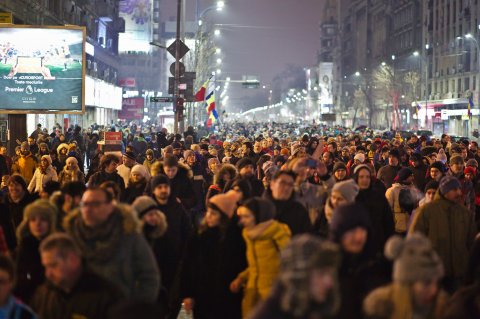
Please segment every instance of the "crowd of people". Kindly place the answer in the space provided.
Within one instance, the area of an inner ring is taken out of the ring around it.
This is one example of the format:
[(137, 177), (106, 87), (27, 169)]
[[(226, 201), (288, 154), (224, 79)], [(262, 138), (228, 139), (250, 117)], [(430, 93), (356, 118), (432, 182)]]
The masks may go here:
[(480, 237), (476, 234), (480, 223), (480, 150), (476, 141), (463, 140), (455, 144), (446, 133), (438, 139), (413, 135), (407, 140), (397, 133), (390, 138), (369, 131), (355, 132), (346, 129), (286, 124), (236, 123), (214, 133), (188, 128), (184, 134), (169, 134), (165, 128), (131, 126), (120, 128), (123, 137), (121, 152), (105, 152), (101, 145), (105, 131), (94, 126), (84, 130), (77, 126), (64, 130), (58, 125), (50, 132), (40, 126), (9, 155), (5, 146), (0, 147), (0, 318), (177, 318), (182, 307), (196, 319), (255, 318), (303, 318), (307, 319), (390, 318), (480, 318)]

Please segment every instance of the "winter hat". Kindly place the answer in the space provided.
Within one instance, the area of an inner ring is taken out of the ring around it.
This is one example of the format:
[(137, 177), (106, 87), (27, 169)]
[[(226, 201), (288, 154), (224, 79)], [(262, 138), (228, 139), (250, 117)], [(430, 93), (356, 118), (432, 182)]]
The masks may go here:
[(450, 158), (450, 165), (460, 164), (464, 164), (464, 160), (462, 156), (460, 155), (455, 155)]
[(183, 157), (186, 159), (191, 156), (193, 156), (196, 154), (191, 150), (185, 150), (183, 153)]
[(466, 162), (466, 166), (469, 167), (473, 167), (478, 168), (478, 162), (474, 159), (470, 159)]
[(456, 189), (461, 189), (461, 185), (459, 181), (456, 177), (450, 175), (446, 175), (440, 180), (439, 189), (441, 194), (444, 195), (448, 193), (450, 191)]
[(46, 199), (38, 199), (25, 207), (24, 212), (24, 217), (22, 223), (18, 226), (17, 231), (17, 236), (20, 241), (27, 236), (31, 234), (29, 227), (29, 221), (31, 218), (39, 216), (43, 219), (48, 220), (49, 224), (49, 232), (45, 235), (47, 236), (55, 231), (57, 220), (58, 210), (56, 206)]
[[(283, 293), (280, 302), (281, 309), (287, 313), (291, 314), (295, 317), (304, 317), (311, 305), (310, 288), (310, 276), (314, 270), (326, 268), (332, 268), (336, 271), (340, 264), (340, 249), (336, 244), (322, 240), (312, 235), (306, 234), (295, 236), (286, 247), (281, 252), (280, 270), (278, 279), (283, 288)], [(339, 305), (339, 300), (338, 296), (335, 292), (338, 288), (338, 284), (336, 281), (333, 290), (325, 304), (333, 314)]]
[(141, 175), (146, 181), (150, 180), (151, 176), (150, 172), (149, 171), (144, 165), (138, 164), (133, 166), (130, 172), (130, 177), (133, 173), (137, 173)]
[(239, 193), (234, 191), (230, 191), (224, 194), (218, 194), (212, 197), (208, 201), (207, 206), (215, 209), (224, 214), (229, 218), (232, 218), (234, 215), (238, 206), (238, 202), (240, 199)]
[(170, 181), (167, 176), (163, 175), (158, 175), (154, 177), (153, 177), (150, 182), (151, 184), (151, 189), (154, 190), (157, 186), (165, 184), (169, 186), (170, 186)]
[(262, 165), (262, 169), (265, 175), (269, 175), (272, 176), (277, 170), (278, 172), (278, 167), (271, 161), (267, 161)]
[(291, 155), (294, 156), (300, 151), (305, 150), (301, 143), (297, 142), (296, 142), (292, 144), (291, 149)]
[(336, 162), (334, 165), (333, 169), (333, 173), (334, 173), (338, 170), (345, 170), (346, 172), (347, 168), (346, 166), (345, 163), (341, 162), (340, 162)]
[(276, 209), (274, 204), (270, 201), (259, 197), (254, 197), (244, 202), (241, 206), (248, 208), (253, 214), (255, 218), (255, 223), (258, 224), (273, 219), (276, 213)]
[(348, 231), (353, 229), (357, 227), (361, 227), (367, 229), (367, 231), (370, 231), (371, 227), (370, 219), (368, 213), (363, 205), (356, 203), (352, 203), (348, 204), (339, 206), (334, 210), (330, 226), (330, 239), (335, 242), (339, 243), (343, 235)]
[(64, 143), (61, 143), (57, 148), (57, 153), (61, 153), (59, 152), (63, 149), (67, 149), (68, 151), (68, 144)]
[(152, 210), (157, 209), (158, 209), (157, 203), (156, 203), (154, 199), (149, 196), (141, 196), (136, 198), (132, 204), (132, 206), (135, 210), (139, 219), (142, 219), (144, 215), (145, 215)]
[(178, 161), (176, 157), (172, 155), (165, 156), (163, 163), (164, 167), (178, 167)]
[(444, 268), (441, 260), (433, 248), (429, 240), (425, 236), (420, 233), (414, 233), (404, 238), (398, 236), (394, 236), (389, 239), (385, 246), (385, 255), (389, 260), (394, 260), (393, 273), (393, 281), (409, 284), (419, 281), (424, 281), (441, 278), (444, 274)]
[(395, 182), (401, 183), (411, 176), (413, 175), (413, 173), (411, 169), (407, 167), (403, 167), (405, 168), (400, 169), (397, 174), (395, 178)]
[(135, 160), (136, 160), (136, 156), (135, 156), (134, 152), (130, 151), (128, 151), (123, 154), (123, 155), (130, 159)]
[(247, 157), (244, 157), (238, 161), (236, 165), (238, 170), (240, 171), (243, 168), (249, 165), (253, 165), (251, 166), (255, 167), (255, 164), (253, 160)]
[(447, 160), (447, 156), (443, 148), (439, 150), (437, 155), (436, 159), (444, 164), (446, 164)]
[(464, 169), (464, 174), (470, 174), (474, 176), (476, 175), (476, 168), (471, 166), (469, 166)]
[(370, 173), (371, 174), (372, 174), (372, 170), (371, 169), (368, 165), (364, 164), (363, 164), (356, 166), (354, 170), (354, 174), (356, 174), (362, 169), (367, 169)]
[(44, 155), (40, 158), (43, 159), (41, 160), (46, 159), (48, 162), (50, 166), (52, 164), (52, 160), (50, 156), (51, 155)]
[(359, 187), (355, 181), (351, 179), (344, 181), (335, 183), (332, 189), (332, 192), (336, 191), (341, 193), (341, 195), (345, 198), (347, 202), (352, 203), (356, 200), (355, 199), (359, 192)]
[(154, 151), (151, 149), (147, 149), (146, 151), (146, 155), (149, 155), (154, 156)]
[(425, 187), (424, 191), (425, 193), (429, 190), (432, 189), (437, 190), (439, 187), (439, 183), (437, 181), (433, 180), (432, 180), (428, 182)]
[(354, 157), (354, 160), (358, 160), (360, 163), (364, 163), (365, 159), (365, 154), (361, 153), (357, 153)]
[(437, 161), (433, 163), (430, 166), (430, 168), (435, 168), (439, 170), (439, 171), (443, 173), (445, 172), (445, 168), (444, 164), (440, 161)]

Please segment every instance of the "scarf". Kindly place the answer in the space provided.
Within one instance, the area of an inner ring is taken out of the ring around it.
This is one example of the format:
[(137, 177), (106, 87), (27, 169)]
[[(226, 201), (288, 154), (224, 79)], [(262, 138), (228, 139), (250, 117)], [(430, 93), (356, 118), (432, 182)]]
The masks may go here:
[(93, 228), (86, 226), (81, 217), (79, 216), (72, 221), (72, 235), (85, 257), (89, 262), (96, 263), (107, 263), (120, 247), (119, 243), (123, 233), (123, 219), (121, 213), (117, 211), (114, 211), (103, 224)]

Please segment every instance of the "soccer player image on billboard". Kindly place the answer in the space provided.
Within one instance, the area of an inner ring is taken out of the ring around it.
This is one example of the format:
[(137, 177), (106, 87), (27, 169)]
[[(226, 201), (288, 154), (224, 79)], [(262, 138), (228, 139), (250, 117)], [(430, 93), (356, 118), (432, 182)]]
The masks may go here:
[(65, 27), (45, 27), (0, 25), (0, 112), (37, 112), (41, 113), (48, 112), (71, 113), (84, 112), (84, 84), (85, 72), (84, 61), (85, 57), (84, 53), (85, 31), (84, 27), (69, 26)]

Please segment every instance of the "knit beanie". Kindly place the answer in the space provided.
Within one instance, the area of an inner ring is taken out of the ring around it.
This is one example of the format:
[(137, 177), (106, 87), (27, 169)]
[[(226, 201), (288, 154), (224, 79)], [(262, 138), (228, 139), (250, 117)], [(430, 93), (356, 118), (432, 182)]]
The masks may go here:
[(169, 186), (170, 186), (170, 181), (168, 177), (164, 175), (158, 175), (154, 177), (153, 177), (150, 182), (151, 184), (151, 189), (154, 190), (157, 186), (165, 184)]
[(476, 175), (476, 168), (471, 166), (469, 166), (464, 169), (464, 174), (470, 174), (474, 176)]
[(461, 189), (461, 185), (459, 181), (456, 177), (450, 175), (446, 175), (440, 180), (439, 189), (441, 194), (444, 195), (448, 193), (450, 191), (456, 189)]
[(464, 160), (462, 156), (460, 155), (455, 155), (450, 158), (450, 165), (460, 164), (464, 164)]
[(140, 175), (146, 180), (150, 180), (151, 176), (150, 172), (149, 171), (144, 165), (138, 164), (133, 166), (130, 172), (130, 177), (133, 173), (137, 173)]
[(440, 279), (444, 274), (444, 268), (441, 260), (433, 248), (429, 240), (425, 236), (420, 233), (413, 233), (404, 238), (398, 236), (394, 236), (389, 239), (385, 246), (385, 255), (389, 260), (394, 260), (393, 273), (393, 280), (400, 283), (411, 284), (420, 281), (427, 281), (433, 279)]
[(241, 196), (239, 196), (238, 192), (230, 191), (224, 194), (218, 194), (210, 198), (207, 205), (219, 211), (224, 214), (229, 218), (233, 217), (235, 213), (237, 208), (237, 204), (239, 201)]
[(341, 194), (345, 199), (348, 203), (352, 203), (356, 200), (355, 199), (359, 192), (359, 187), (355, 181), (351, 179), (344, 181), (335, 183), (332, 189), (332, 192), (336, 191), (341, 193)]
[(333, 173), (334, 173), (338, 170), (345, 170), (346, 172), (347, 168), (346, 166), (345, 163), (341, 162), (340, 162), (336, 162), (334, 165), (333, 169)]
[(364, 164), (363, 164), (356, 166), (354, 170), (354, 174), (356, 174), (362, 169), (367, 169), (370, 173), (371, 174), (372, 174), (372, 170), (371, 169), (368, 165)]
[(358, 160), (360, 163), (364, 163), (365, 159), (365, 154), (361, 153), (357, 153), (354, 157), (354, 160)]
[(253, 214), (255, 218), (255, 223), (257, 224), (273, 219), (276, 213), (276, 209), (274, 204), (270, 201), (259, 197), (253, 197), (244, 202), (241, 206), (248, 208)]
[(446, 164), (447, 160), (447, 156), (443, 148), (439, 150), (437, 156), (436, 155), (436, 160), (442, 162), (440, 163)]
[[(302, 234), (294, 237), (286, 247), (281, 252), (280, 270), (278, 279), (280, 284), (284, 288), (280, 302), (280, 306), (282, 310), (297, 317), (305, 317), (311, 305), (310, 288), (311, 281), (310, 277), (313, 271), (318, 269), (331, 268), (335, 270), (335, 275), (340, 263), (340, 249), (336, 244), (322, 240), (310, 234)], [(338, 288), (338, 282), (335, 282), (329, 299), (325, 303), (333, 313), (339, 305), (339, 294), (335, 293)]]
[(44, 155), (40, 158), (43, 159), (41, 160), (46, 159), (48, 162), (50, 166), (52, 164), (52, 160), (50, 156), (51, 155)]
[(238, 170), (240, 171), (243, 168), (249, 165), (253, 165), (251, 166), (255, 167), (255, 164), (253, 160), (247, 157), (244, 157), (238, 161), (236, 165)]
[(430, 166), (430, 168), (434, 168), (438, 169), (441, 173), (444, 173), (445, 172), (445, 168), (444, 164), (440, 161), (437, 161), (433, 163)]
[(401, 183), (407, 179), (409, 177), (413, 175), (413, 173), (411, 169), (407, 167), (403, 167), (405, 168), (400, 169), (397, 174), (395, 178), (395, 182)]
[(466, 163), (466, 166), (469, 167), (469, 166), (472, 167), (478, 168), (478, 164), (477, 160), (473, 159), (469, 159)]
[(145, 215), (152, 210), (157, 209), (158, 209), (157, 203), (156, 203), (154, 199), (149, 196), (141, 196), (136, 198), (132, 204), (132, 206), (135, 210), (139, 219), (142, 219), (144, 215)]
[(371, 226), (370, 219), (368, 213), (363, 205), (356, 203), (352, 203), (348, 204), (339, 206), (334, 210), (330, 226), (330, 239), (335, 242), (339, 243), (343, 235), (348, 231), (353, 229), (357, 227), (361, 227), (370, 232)]
[(430, 180), (426, 185), (424, 190), (425, 194), (428, 190), (432, 189), (437, 190), (439, 188), (439, 184), (438, 182), (434, 180)]

